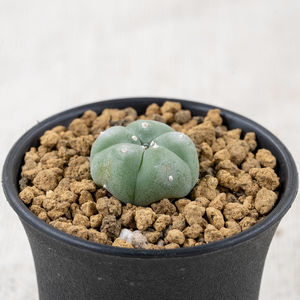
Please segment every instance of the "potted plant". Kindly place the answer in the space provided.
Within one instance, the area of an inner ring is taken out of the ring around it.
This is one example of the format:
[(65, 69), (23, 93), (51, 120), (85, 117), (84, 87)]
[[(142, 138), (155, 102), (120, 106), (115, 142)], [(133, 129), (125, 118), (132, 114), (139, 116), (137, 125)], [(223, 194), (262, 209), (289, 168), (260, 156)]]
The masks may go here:
[[(255, 132), (259, 146), (270, 150), (275, 156), (278, 162), (276, 171), (280, 178), (279, 198), (275, 207), (264, 219), (249, 229), (225, 239), (195, 247), (165, 250), (128, 249), (98, 244), (69, 235), (47, 224), (35, 216), (19, 198), (19, 189), (20, 169), (23, 163), (24, 155), (32, 146), (37, 146), (43, 133), (57, 125), (66, 125), (89, 109), (99, 113), (106, 108), (118, 108), (133, 107), (140, 114), (144, 113), (147, 106), (154, 102), (160, 105), (170, 99), (156, 98), (128, 98), (94, 103), (75, 108), (53, 116), (35, 126), (21, 137), (12, 148), (7, 157), (3, 170), (3, 186), (7, 199), (20, 218), (30, 242), (35, 263), (40, 299), (122, 299), (257, 299), (265, 258), (273, 235), (281, 219), (290, 207), (297, 193), (298, 181), (296, 166), (286, 147), (271, 133), (261, 126), (250, 120), (232, 112), (222, 109), (222, 116), (229, 129), (240, 128), (245, 132)], [(212, 106), (190, 101), (176, 100), (196, 116), (205, 115)]]

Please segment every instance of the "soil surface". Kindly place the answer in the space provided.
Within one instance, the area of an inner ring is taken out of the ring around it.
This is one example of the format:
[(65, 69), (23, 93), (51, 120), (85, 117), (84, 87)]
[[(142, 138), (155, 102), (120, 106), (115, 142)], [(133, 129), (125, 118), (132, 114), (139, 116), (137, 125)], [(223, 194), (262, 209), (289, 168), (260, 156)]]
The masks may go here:
[[(224, 126), (221, 114), (219, 109), (210, 110), (206, 116), (193, 116), (189, 110), (182, 109), (181, 103), (167, 101), (161, 107), (154, 103), (147, 107), (145, 114), (139, 116), (133, 108), (120, 109), (104, 109), (99, 116), (93, 111), (87, 111), (79, 118), (74, 119), (67, 128), (63, 126), (57, 126), (45, 132), (40, 139), (40, 147), (33, 147), (25, 154), (20, 181), (20, 198), (37, 217), (58, 229), (77, 237), (98, 243), (120, 247), (151, 249), (169, 249), (196, 246), (223, 239), (248, 229), (264, 218), (272, 209), (276, 203), (278, 196), (279, 178), (274, 170), (276, 166), (276, 159), (268, 149), (257, 149), (255, 132), (242, 133), (240, 128), (229, 130)], [(102, 187), (97, 187), (91, 179), (89, 157), (91, 146), (101, 132), (112, 126), (125, 126), (138, 119), (155, 120), (168, 124), (174, 129), (188, 135), (195, 143), (199, 159), (200, 170), (199, 179), (192, 192), (183, 199), (163, 199), (147, 207), (141, 207), (122, 203)]]

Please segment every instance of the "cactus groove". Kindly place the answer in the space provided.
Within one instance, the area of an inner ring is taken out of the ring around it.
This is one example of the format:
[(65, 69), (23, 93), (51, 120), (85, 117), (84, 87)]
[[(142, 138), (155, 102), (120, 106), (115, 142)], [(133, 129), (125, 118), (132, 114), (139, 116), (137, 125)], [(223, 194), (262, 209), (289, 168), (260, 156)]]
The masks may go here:
[(156, 121), (148, 120), (138, 120), (130, 124), (126, 127), (118, 126), (112, 127), (101, 133), (92, 146), (90, 158), (91, 171), (91, 175), (94, 181), (97, 185), (105, 187), (108, 191), (122, 202), (145, 206), (164, 198), (178, 198), (186, 196), (196, 184), (199, 174), (199, 164), (195, 145), (189, 137), (182, 133), (177, 132), (167, 125)]

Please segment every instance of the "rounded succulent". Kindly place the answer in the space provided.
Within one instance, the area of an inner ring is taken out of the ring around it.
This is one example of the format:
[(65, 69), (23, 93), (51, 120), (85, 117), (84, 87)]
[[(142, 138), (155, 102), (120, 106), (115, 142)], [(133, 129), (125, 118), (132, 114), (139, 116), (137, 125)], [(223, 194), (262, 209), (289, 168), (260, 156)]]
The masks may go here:
[(101, 185), (122, 202), (145, 206), (159, 200), (166, 198), (178, 198), (183, 197), (189, 193), (197, 181), (199, 173), (199, 165), (195, 145), (189, 137), (160, 122), (147, 120), (138, 120), (130, 124), (126, 127), (118, 126), (112, 127), (101, 133), (92, 146), (90, 160), (92, 178), (97, 185)]

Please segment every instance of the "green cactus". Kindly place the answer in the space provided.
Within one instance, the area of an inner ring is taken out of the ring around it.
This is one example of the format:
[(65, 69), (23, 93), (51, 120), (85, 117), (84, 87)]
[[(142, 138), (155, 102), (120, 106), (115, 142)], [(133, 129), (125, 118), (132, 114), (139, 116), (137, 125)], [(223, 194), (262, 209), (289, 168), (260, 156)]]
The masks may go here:
[(197, 181), (199, 173), (199, 165), (195, 145), (189, 137), (160, 122), (147, 120), (138, 120), (130, 124), (126, 127), (118, 126), (112, 127), (101, 133), (92, 146), (90, 159), (91, 171), (91, 175), (95, 183), (102, 186), (122, 202), (145, 206), (164, 198), (178, 198), (183, 197), (189, 193)]

